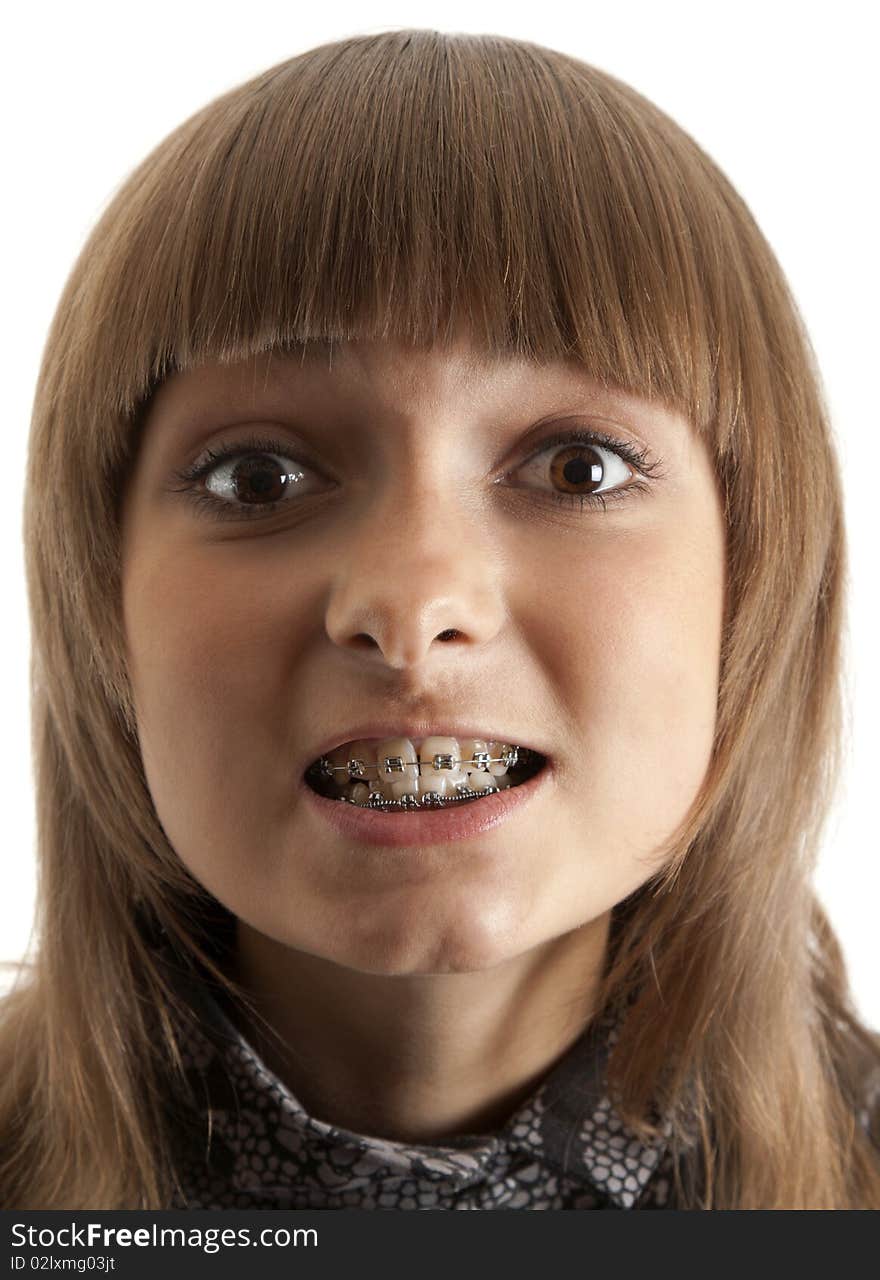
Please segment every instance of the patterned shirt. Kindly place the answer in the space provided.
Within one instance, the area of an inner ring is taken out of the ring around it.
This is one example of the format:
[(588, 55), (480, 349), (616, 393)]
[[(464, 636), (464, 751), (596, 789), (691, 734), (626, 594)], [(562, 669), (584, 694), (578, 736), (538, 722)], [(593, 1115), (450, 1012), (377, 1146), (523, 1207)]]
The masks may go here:
[(199, 1020), (198, 1027), (179, 1025), (184, 1063), (199, 1104), (189, 1112), (189, 1123), (176, 1125), (177, 1167), (185, 1195), (170, 1205), (173, 1209), (595, 1209), (674, 1208), (668, 1123), (661, 1126), (663, 1136), (652, 1142), (643, 1142), (620, 1120), (604, 1090), (604, 1066), (617, 1034), (611, 1018), (598, 1018), (556, 1063), (530, 1097), (497, 1133), (451, 1137), (438, 1145), (413, 1144), (355, 1133), (312, 1116), (267, 1066), (204, 985), (181, 976), (178, 969), (175, 981)]

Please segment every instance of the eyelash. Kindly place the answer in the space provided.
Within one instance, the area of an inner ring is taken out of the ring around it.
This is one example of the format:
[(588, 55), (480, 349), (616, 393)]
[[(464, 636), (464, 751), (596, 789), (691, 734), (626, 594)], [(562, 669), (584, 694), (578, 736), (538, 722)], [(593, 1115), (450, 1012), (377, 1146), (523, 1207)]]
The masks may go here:
[[(269, 454), (292, 458), (286, 451), (292, 446), (274, 439), (256, 436), (237, 441), (232, 441), (209, 450), (191, 466), (175, 473), (175, 478), (182, 484), (172, 492), (185, 492), (199, 510), (219, 519), (258, 518), (270, 515), (289, 503), (288, 499), (262, 505), (238, 506), (209, 493), (195, 491), (194, 484), (222, 462), (255, 454)], [(541, 442), (540, 446), (515, 469), (518, 470), (553, 448), (580, 444), (600, 447), (613, 453), (644, 477), (662, 475), (660, 460), (651, 460), (649, 452), (595, 430), (576, 429), (560, 432)], [(619, 486), (604, 493), (582, 494), (569, 494), (517, 486), (539, 494), (545, 499), (568, 506), (599, 507), (605, 512), (607, 505), (629, 500), (629, 494), (646, 492), (651, 487), (641, 479), (630, 484)]]

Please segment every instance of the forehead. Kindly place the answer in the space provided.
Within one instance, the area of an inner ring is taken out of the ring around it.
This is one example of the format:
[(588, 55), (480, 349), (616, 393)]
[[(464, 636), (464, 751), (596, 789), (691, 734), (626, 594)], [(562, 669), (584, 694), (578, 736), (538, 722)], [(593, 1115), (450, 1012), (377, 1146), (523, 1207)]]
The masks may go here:
[(205, 363), (173, 375), (155, 394), (147, 417), (171, 424), (183, 420), (197, 427), (199, 421), (257, 409), (262, 413), (288, 412), (297, 401), (322, 406), (359, 402), (396, 416), (454, 406), (456, 412), (479, 412), (482, 407), (493, 413), (589, 412), (637, 430), (647, 416), (656, 421), (678, 417), (669, 407), (622, 388), (603, 385), (578, 361), (557, 359), (545, 362), (484, 352), (461, 337), (453, 344), (422, 349), (391, 339), (346, 341), (315, 340), (295, 349), (273, 349), (234, 363)]

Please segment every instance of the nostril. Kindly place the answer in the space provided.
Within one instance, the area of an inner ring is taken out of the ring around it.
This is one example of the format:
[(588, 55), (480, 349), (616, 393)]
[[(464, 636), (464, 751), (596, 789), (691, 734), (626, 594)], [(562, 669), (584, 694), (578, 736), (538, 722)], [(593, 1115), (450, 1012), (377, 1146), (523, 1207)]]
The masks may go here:
[(455, 629), (448, 629), (438, 634), (437, 639), (443, 641), (449, 641), (456, 638), (461, 634)]

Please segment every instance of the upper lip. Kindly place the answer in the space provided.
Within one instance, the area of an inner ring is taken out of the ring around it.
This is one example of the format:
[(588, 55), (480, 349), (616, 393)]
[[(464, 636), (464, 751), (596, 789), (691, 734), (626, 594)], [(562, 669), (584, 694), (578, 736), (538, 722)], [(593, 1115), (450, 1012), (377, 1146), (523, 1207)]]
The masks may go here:
[(486, 728), (488, 722), (463, 724), (450, 720), (431, 723), (420, 721), (388, 721), (364, 723), (337, 730), (326, 738), (323, 743), (307, 759), (306, 769), (322, 757), (347, 742), (365, 739), (382, 739), (396, 737), (419, 739), (434, 736), (491, 740), (524, 748), (530, 748), (545, 756), (547, 752), (535, 743), (528, 734), (524, 736), (504, 730)]

